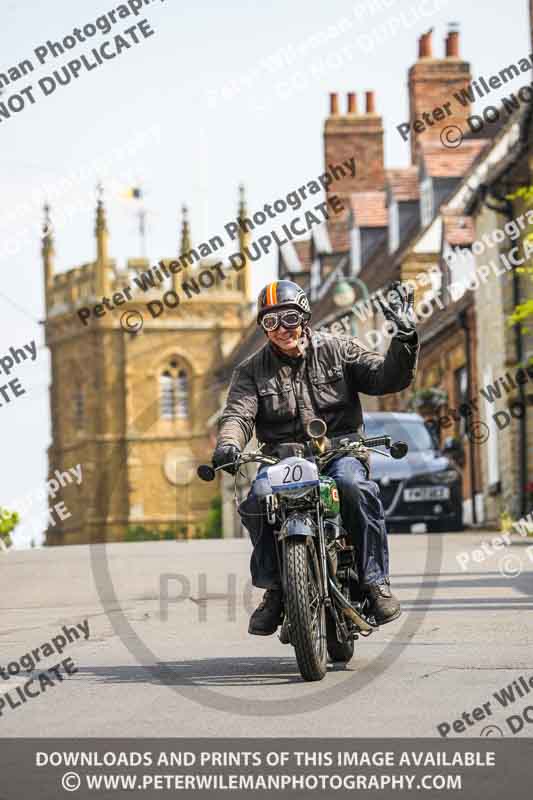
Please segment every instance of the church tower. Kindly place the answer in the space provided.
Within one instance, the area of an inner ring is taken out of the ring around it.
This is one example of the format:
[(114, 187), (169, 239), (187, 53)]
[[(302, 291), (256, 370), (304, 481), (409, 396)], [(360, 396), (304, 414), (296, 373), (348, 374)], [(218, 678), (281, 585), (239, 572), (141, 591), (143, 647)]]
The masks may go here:
[[(191, 537), (201, 532), (217, 484), (205, 484), (196, 477), (196, 466), (209, 460), (212, 452), (207, 423), (218, 407), (219, 389), (212, 378), (221, 357), (235, 346), (251, 319), (249, 297), (250, 265), (237, 272), (216, 258), (216, 253), (193, 264), (191, 253), (213, 251), (215, 242), (193, 244), (187, 208), (182, 209), (181, 239), (178, 254), (151, 263), (146, 259), (130, 259), (121, 269), (110, 256), (109, 231), (102, 186), (98, 186), (95, 229), (95, 260), (60, 274), (54, 273), (55, 245), (52, 234), (51, 210), (46, 206), (42, 250), (46, 303), (46, 343), (51, 353), (51, 377), (50, 394), (52, 438), (48, 453), (50, 478), (81, 465), (82, 485), (65, 481), (53, 503), (64, 502), (69, 514), (65, 519), (51, 518), (46, 534), (46, 544), (72, 544), (120, 540), (135, 534), (135, 527), (179, 537)], [(200, 286), (200, 292), (183, 292), (186, 281)], [(212, 271), (216, 278), (208, 286), (205, 277)]]

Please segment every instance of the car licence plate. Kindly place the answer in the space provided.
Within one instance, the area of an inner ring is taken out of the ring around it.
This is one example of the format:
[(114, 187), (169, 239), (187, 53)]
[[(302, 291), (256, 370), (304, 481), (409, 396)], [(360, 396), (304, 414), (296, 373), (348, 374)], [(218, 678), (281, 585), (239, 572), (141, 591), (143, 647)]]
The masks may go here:
[(447, 500), (450, 496), (450, 491), (449, 487), (440, 486), (434, 487), (431, 486), (427, 487), (415, 487), (404, 490), (404, 500), (409, 502), (439, 500)]

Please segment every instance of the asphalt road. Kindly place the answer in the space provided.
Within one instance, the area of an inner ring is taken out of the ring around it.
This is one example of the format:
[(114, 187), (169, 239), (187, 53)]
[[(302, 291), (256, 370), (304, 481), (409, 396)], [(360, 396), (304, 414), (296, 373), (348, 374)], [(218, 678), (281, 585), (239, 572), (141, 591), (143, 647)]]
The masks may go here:
[[(249, 543), (244, 540), (172, 542), (63, 547), (0, 554), (1, 617), (0, 664), (3, 668), (60, 634), (62, 626), (88, 621), (90, 635), (66, 644), (65, 650), (38, 663), (37, 671), (70, 656), (79, 671), (15, 708), (4, 705), (0, 719), (0, 736), (273, 736), (438, 736), (437, 725), (456, 720), (466, 711), (471, 723), (451, 736), (494, 735), (492, 724), (511, 737), (506, 718), (533, 704), (533, 688), (505, 710), (492, 695), (521, 676), (533, 678), (533, 547), (533, 540), (516, 540), (509, 546), (461, 569), (456, 556), (490, 540), (494, 534), (391, 535), (392, 586), (403, 602), (402, 618), (357, 643), (354, 659), (346, 668), (331, 667), (322, 683), (302, 682), (291, 646), (283, 646), (276, 637), (252, 637), (247, 634), (247, 619), (262, 593), (248, 588)], [(0, 681), (0, 696), (9, 690), (12, 697), (29, 676), (20, 674)], [(490, 703), (483, 719), (474, 720), (471, 711)], [(533, 723), (526, 723), (518, 735), (533, 736)], [(521, 561), (521, 574), (507, 578), (499, 569), (516, 572)]]

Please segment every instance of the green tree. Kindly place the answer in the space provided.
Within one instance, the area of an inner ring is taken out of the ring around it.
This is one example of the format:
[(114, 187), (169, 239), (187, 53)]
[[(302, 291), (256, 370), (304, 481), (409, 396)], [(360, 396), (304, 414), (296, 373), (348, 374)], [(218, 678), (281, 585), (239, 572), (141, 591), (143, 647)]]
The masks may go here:
[(216, 496), (211, 502), (205, 525), (201, 534), (200, 533), (200, 538), (222, 538), (222, 501), (220, 496)]
[(17, 512), (11, 512), (0, 507), (0, 540), (6, 549), (12, 545), (11, 533), (19, 522), (19, 516)]

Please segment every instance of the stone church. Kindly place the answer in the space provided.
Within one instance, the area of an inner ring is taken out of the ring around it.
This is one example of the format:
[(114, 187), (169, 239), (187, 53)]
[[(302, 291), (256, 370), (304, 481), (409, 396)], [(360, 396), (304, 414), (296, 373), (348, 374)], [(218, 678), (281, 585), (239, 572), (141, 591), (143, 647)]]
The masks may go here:
[[(55, 246), (49, 208), (46, 208), (42, 251), (46, 307), (46, 342), (51, 354), (51, 442), (48, 453), (50, 475), (80, 463), (84, 477), (80, 486), (65, 486), (60, 497), (71, 516), (50, 523), (45, 536), (49, 545), (123, 540), (128, 527), (141, 526), (148, 530), (173, 531), (177, 537), (191, 537), (198, 533), (217, 490), (216, 483), (204, 483), (196, 478), (196, 465), (209, 460), (212, 451), (207, 422), (217, 409), (219, 390), (214, 377), (215, 369), (240, 339), (252, 316), (250, 265), (246, 259), (239, 272), (229, 270), (223, 282), (219, 276), (214, 285), (155, 318), (145, 311), (147, 303), (176, 288), (210, 265), (206, 259), (164, 279), (164, 284), (136, 295), (84, 324), (77, 312), (83, 307), (92, 307), (134, 283), (134, 278), (151, 266), (146, 259), (130, 259), (122, 270), (110, 256), (106, 215), (101, 189), (96, 207), (96, 260), (61, 273), (54, 273)], [(182, 256), (192, 251), (189, 225), (184, 208), (180, 250)], [(134, 333), (123, 323), (131, 311), (142, 312), (143, 326)], [(242, 219), (246, 213), (242, 187), (238, 215)], [(241, 234), (239, 245), (241, 255), (247, 244), (247, 234)], [(175, 263), (176, 255), (159, 263)]]

